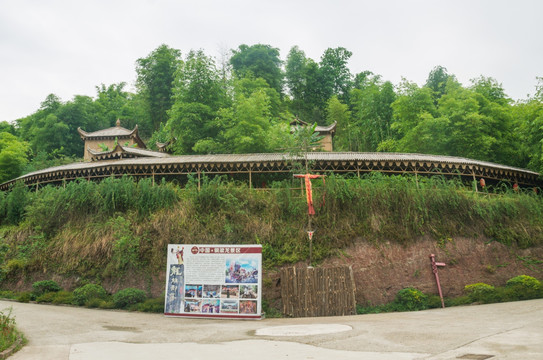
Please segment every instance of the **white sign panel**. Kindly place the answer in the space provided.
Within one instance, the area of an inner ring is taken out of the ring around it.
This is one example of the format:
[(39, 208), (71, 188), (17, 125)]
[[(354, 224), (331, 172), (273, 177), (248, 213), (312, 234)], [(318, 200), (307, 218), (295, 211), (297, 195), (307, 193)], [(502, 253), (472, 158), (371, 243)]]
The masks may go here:
[(171, 316), (222, 318), (261, 319), (262, 247), (258, 245), (203, 245), (169, 244), (168, 249), (168, 254), (165, 299), (165, 315)]

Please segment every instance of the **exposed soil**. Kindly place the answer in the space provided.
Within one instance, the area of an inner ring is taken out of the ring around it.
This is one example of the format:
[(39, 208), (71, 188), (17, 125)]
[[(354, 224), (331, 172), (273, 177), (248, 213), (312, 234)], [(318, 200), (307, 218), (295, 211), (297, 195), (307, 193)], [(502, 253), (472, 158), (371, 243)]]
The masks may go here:
[[(430, 254), (436, 254), (436, 262), (444, 262), (447, 266), (437, 269), (444, 297), (462, 296), (465, 285), (481, 282), (496, 286), (502, 286), (512, 277), (525, 274), (541, 279), (543, 274), (543, 248), (520, 249), (507, 246), (497, 242), (480, 239), (456, 238), (449, 239), (443, 244), (438, 244), (435, 240), (421, 239), (407, 245), (390, 243), (375, 245), (363, 240), (342, 252), (342, 256), (326, 260), (321, 266), (352, 265), (355, 278), (357, 303), (363, 305), (377, 305), (393, 301), (398, 291), (406, 287), (412, 286), (428, 294), (438, 294), (436, 282), (431, 265)], [(272, 288), (268, 296), (272, 298), (278, 298), (277, 274), (273, 274)], [(296, 266), (305, 266), (303, 263)]]
[[(365, 306), (382, 304), (393, 301), (398, 291), (406, 287), (412, 286), (428, 294), (438, 294), (436, 282), (431, 266), (429, 255), (435, 253), (437, 262), (444, 262), (447, 266), (439, 268), (438, 272), (444, 297), (462, 296), (465, 285), (482, 282), (496, 286), (502, 286), (512, 277), (525, 274), (543, 280), (543, 247), (522, 249), (483, 239), (458, 238), (450, 239), (441, 244), (429, 238), (423, 238), (406, 245), (402, 245), (394, 242), (375, 244), (361, 240), (351, 247), (341, 251), (341, 256), (330, 258), (318, 266), (352, 265), (355, 278), (357, 303)], [(102, 284), (107, 291), (114, 293), (129, 286), (145, 290), (158, 297), (163, 295), (165, 286), (165, 271), (154, 275), (138, 273), (124, 275), (121, 279), (102, 279)], [(49, 279), (55, 280), (65, 289), (72, 290), (77, 287), (79, 279), (72, 277), (63, 277), (47, 272), (39, 271), (22, 277), (4, 286), (18, 291), (29, 290), (34, 281)], [(281, 289), (279, 271), (264, 271), (263, 290), (263, 297), (276, 307), (280, 308)], [(294, 266), (307, 266), (301, 263)]]

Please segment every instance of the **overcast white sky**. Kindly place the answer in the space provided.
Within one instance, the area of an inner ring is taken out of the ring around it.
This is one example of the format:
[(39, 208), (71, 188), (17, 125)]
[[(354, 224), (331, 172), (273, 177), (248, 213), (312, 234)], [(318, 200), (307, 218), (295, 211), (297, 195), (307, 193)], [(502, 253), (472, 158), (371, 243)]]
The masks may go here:
[(292, 46), (296, 45), (317, 62), (326, 48), (342, 46), (354, 53), (349, 64), (353, 75), (367, 69), (398, 85), (402, 77), (422, 85), (435, 65), (443, 65), (465, 85), (469, 85), (469, 80), (482, 75), (495, 78), (512, 99), (522, 99), (535, 92), (536, 76), (543, 76), (543, 1), (539, 0), (308, 0), (65, 0), (0, 0), (0, 120), (11, 121), (35, 112), (48, 94), (54, 93), (64, 101), (71, 100), (74, 95), (96, 96), (95, 85), (123, 82), (133, 86), (136, 76), (134, 62), (164, 43), (186, 54), (189, 50), (203, 48), (207, 54), (215, 57), (242, 44), (268, 44), (280, 49), (283, 60)]

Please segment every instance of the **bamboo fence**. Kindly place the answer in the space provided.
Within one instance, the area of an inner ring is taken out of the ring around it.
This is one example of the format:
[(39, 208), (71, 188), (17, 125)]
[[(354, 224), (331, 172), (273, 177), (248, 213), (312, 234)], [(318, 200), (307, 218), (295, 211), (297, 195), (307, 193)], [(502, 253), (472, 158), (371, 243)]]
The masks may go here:
[(340, 266), (342, 267), (320, 268), (294, 268), (296, 267), (284, 268), (281, 271), (281, 294), (283, 305), (283, 312), (285, 316), (298, 317), (337, 316), (356, 314), (355, 289), (355, 285), (352, 267), (348, 266)]

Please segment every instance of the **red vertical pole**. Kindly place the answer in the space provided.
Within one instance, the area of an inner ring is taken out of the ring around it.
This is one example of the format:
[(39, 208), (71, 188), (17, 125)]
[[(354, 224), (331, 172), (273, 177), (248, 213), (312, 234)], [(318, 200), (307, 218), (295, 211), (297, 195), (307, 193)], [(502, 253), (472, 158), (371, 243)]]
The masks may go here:
[(443, 263), (437, 263), (435, 260), (435, 254), (430, 254), (430, 257), (432, 266), (432, 270), (435, 276), (436, 281), (440, 298), (441, 300), (442, 308), (445, 308), (443, 296), (438, 273), (438, 266), (444, 266), (447, 264)]

